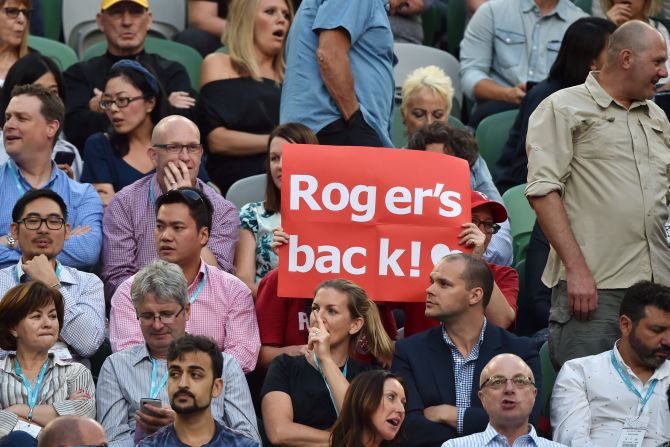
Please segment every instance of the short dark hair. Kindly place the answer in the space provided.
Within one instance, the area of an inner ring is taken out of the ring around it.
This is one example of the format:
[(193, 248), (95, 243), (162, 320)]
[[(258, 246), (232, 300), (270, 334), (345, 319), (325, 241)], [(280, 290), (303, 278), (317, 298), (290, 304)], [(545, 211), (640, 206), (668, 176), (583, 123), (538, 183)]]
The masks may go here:
[(209, 355), (211, 359), (214, 379), (222, 377), (223, 371), (223, 357), (221, 352), (215, 342), (207, 337), (187, 334), (171, 342), (168, 350), (167, 361), (171, 362), (177, 359), (181, 359), (185, 353), (199, 352), (203, 352)]
[(608, 37), (616, 30), (616, 25), (606, 19), (594, 17), (583, 17), (572, 23), (566, 30), (557, 56), (549, 72), (549, 79), (560, 83), (563, 89), (564, 88), (584, 83), (591, 68), (592, 63), (606, 46)]
[(483, 300), (482, 298), (483, 307), (486, 308), (491, 298), (494, 285), (493, 273), (484, 261), (480, 258), (471, 254), (465, 253), (456, 253), (445, 256), (442, 260), (450, 262), (460, 260), (465, 264), (463, 272), (461, 276), (465, 283), (467, 288), (470, 290), (476, 287), (481, 287), (483, 291)]
[(407, 147), (408, 149), (417, 150), (425, 150), (429, 144), (444, 144), (444, 154), (452, 155), (468, 161), (469, 166), (473, 166), (477, 160), (479, 152), (476, 139), (466, 130), (456, 128), (446, 123), (437, 121), (430, 124), (423, 126), (417, 130), (410, 136)]
[(670, 312), (670, 287), (648, 281), (640, 281), (627, 289), (621, 302), (619, 314), (621, 316), (625, 315), (629, 317), (634, 324), (638, 323), (641, 319), (645, 317), (645, 308), (648, 306), (653, 306), (658, 308), (665, 312)]
[(61, 73), (59, 67), (51, 58), (44, 56), (40, 53), (34, 52), (26, 55), (17, 60), (11, 67), (7, 73), (3, 87), (0, 93), (0, 125), (4, 125), (5, 121), (5, 111), (10, 100), (13, 89), (16, 85), (32, 84), (47, 73), (51, 73), (54, 77), (58, 90), (58, 96), (65, 102), (65, 90)]
[(276, 127), (269, 136), (268, 141), (268, 150), (266, 164), (266, 190), (264, 206), (266, 210), (273, 213), (280, 212), (281, 206), (281, 191), (274, 183), (270, 168), (270, 157), (269, 153), (270, 145), (273, 139), (279, 137), (296, 144), (306, 144), (319, 145), (317, 137), (311, 129), (300, 123), (286, 123)]
[(182, 203), (188, 207), (190, 216), (195, 220), (198, 231), (205, 226), (211, 232), (213, 209), (213, 205), (203, 192), (197, 189), (188, 187), (183, 187), (168, 191), (168, 192), (158, 197), (155, 208), (157, 215), (160, 207), (167, 204)]
[[(151, 121), (154, 126), (163, 118), (167, 115), (167, 109), (164, 90), (153, 69), (146, 65), (135, 62), (145, 69), (155, 78), (156, 85), (152, 86), (146, 75), (131, 66), (119, 65), (115, 64), (107, 74), (104, 83), (105, 87), (110, 80), (119, 77), (127, 81), (141, 92), (145, 100), (155, 99), (155, 104), (153, 109), (150, 113)], [(124, 157), (129, 151), (129, 138), (128, 134), (120, 134), (110, 125), (107, 131), (112, 148), (115, 155), (120, 158)]]
[(41, 198), (47, 198), (57, 203), (61, 211), (64, 220), (67, 221), (67, 207), (63, 199), (58, 193), (46, 188), (40, 189), (32, 189), (28, 191), (20, 198), (16, 202), (12, 211), (12, 219), (14, 223), (18, 222), (23, 216), (26, 206), (30, 203)]
[(18, 285), (8, 290), (0, 302), (0, 348), (4, 350), (13, 351), (17, 349), (16, 337), (9, 332), (22, 320), (32, 312), (52, 303), (55, 305), (59, 327), (59, 333), (63, 329), (64, 307), (63, 297), (59, 291), (39, 281), (30, 281)]
[(15, 86), (10, 93), (12, 98), (21, 95), (25, 95), (35, 97), (41, 102), (40, 112), (47, 122), (58, 121), (59, 127), (54, 136), (54, 144), (58, 137), (63, 127), (65, 112), (64, 104), (57, 94), (38, 84), (26, 84)]

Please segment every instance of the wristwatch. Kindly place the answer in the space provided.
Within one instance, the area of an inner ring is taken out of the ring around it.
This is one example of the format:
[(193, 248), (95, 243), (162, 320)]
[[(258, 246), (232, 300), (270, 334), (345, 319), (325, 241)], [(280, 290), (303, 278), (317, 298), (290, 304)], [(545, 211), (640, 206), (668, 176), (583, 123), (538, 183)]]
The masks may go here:
[(61, 290), (63, 286), (62, 287), (62, 283), (58, 282), (54, 284), (51, 287), (55, 289), (60, 291)]
[(7, 248), (14, 250), (16, 246), (16, 240), (10, 235), (12, 234), (8, 234), (6, 235), (7, 241)]

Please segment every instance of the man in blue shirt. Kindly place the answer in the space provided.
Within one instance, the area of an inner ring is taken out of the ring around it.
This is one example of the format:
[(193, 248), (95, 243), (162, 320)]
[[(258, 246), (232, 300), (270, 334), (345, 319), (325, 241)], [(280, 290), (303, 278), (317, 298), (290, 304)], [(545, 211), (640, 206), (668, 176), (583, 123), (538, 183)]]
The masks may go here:
[(390, 129), (394, 90), (393, 63), (393, 37), (386, 11), (386, 6), (393, 13), (402, 0), (369, 0), (363, 1), (303, 0), (289, 32), (286, 49), (286, 72), (282, 92), (280, 115), (280, 123), (299, 122), (311, 128), (317, 135), (320, 143), (334, 145), (383, 146), (392, 147)]
[(57, 95), (38, 85), (24, 85), (14, 88), (12, 98), (7, 106), (3, 137), (6, 151), (11, 159), (0, 168), (0, 235), (0, 269), (16, 264), (21, 257), (21, 247), (9, 233), (12, 209), (17, 200), (29, 190), (45, 188), (53, 190), (64, 200), (68, 210), (67, 224), (71, 227), (70, 235), (57, 259), (63, 265), (80, 269), (88, 269), (98, 262), (102, 239), (101, 223), (103, 214), (102, 204), (94, 188), (88, 184), (81, 184), (70, 179), (51, 159), (51, 154), (64, 120), (64, 107)]
[(211, 400), (223, 393), (224, 383), (222, 378), (223, 358), (216, 344), (207, 337), (188, 335), (171, 342), (167, 355), (168, 369), (167, 387), (171, 406), (175, 413), (174, 423), (163, 428), (139, 443), (140, 447), (200, 446), (205, 447), (223, 446), (238, 447), (261, 447), (258, 442), (222, 425), (213, 418), (211, 408)]
[(546, 78), (556, 57), (566, 30), (576, 20), (587, 15), (569, 0), (491, 0), (479, 7), (467, 26), (461, 45), (460, 57), (461, 65), (460, 77), (464, 92), (469, 98), (477, 101), (477, 107), (474, 111), (469, 124), (474, 127), (486, 116), (505, 110), (518, 107), (527, 90), (527, 82), (539, 82)]

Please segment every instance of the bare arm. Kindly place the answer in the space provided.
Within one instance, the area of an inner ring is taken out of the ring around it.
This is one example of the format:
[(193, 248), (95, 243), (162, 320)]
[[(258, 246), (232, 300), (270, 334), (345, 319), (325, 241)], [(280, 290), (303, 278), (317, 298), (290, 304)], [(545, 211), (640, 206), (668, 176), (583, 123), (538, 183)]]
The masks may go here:
[(486, 308), (485, 316), (493, 324), (504, 329), (508, 328), (512, 323), (517, 315), (496, 283), (495, 282), (491, 298)]
[(225, 29), (227, 23), (225, 19), (218, 16), (218, 6), (216, 2), (197, 0), (188, 0), (188, 18), (190, 26), (207, 32), (220, 38)]
[(345, 120), (349, 119), (360, 107), (354, 91), (354, 81), (348, 53), (351, 45), (349, 34), (343, 29), (339, 28), (332, 30), (322, 30), (319, 35), (319, 46), (317, 50), (317, 58), (322, 78), (329, 93), (335, 102)]
[(273, 391), (266, 394), (261, 401), (262, 409), (263, 421), (268, 438), (273, 445), (285, 445), (295, 447), (329, 446), (329, 442), (330, 432), (323, 430), (319, 430), (293, 421), (293, 411), (291, 397), (286, 393), (279, 391)]
[(525, 83), (521, 83), (513, 87), (505, 87), (490, 79), (483, 79), (475, 85), (474, 90), (475, 97), (479, 100), (494, 100), (506, 102), (517, 105), (519, 105), (526, 93), (526, 87)]
[(240, 229), (240, 239), (237, 246), (235, 256), (235, 262), (236, 276), (248, 286), (255, 299), (257, 291), (257, 284), (255, 283), (256, 273), (256, 239), (252, 232), (246, 229)]
[(569, 220), (561, 198), (558, 192), (552, 192), (545, 196), (528, 198), (537, 215), (538, 220), (551, 245), (557, 252), (566, 269), (569, 305), (575, 317), (581, 320), (587, 320), (590, 314), (594, 312), (598, 305), (596, 286), (595, 282), (570, 226)]
[(106, 208), (111, 200), (115, 193), (114, 186), (110, 183), (93, 183), (93, 187), (97, 190), (96, 191), (99, 195), (104, 207)]

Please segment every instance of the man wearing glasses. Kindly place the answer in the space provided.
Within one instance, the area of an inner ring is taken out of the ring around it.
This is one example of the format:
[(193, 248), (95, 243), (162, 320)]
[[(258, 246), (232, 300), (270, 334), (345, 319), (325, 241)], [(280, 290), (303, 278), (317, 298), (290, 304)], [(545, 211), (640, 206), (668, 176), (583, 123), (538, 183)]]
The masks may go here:
[(63, 73), (63, 77), (66, 91), (66, 132), (69, 140), (79, 148), (83, 148), (87, 137), (97, 132), (104, 132), (110, 125), (108, 118), (100, 106), (105, 77), (112, 65), (122, 59), (133, 59), (152, 69), (165, 90), (170, 106), (170, 112), (194, 118), (195, 95), (188, 75), (184, 67), (179, 63), (165, 59), (156, 54), (147, 54), (144, 49), (145, 41), (152, 19), (148, 0), (102, 0), (100, 11), (96, 16), (98, 27), (105, 36), (108, 50), (105, 54), (74, 64)]
[(71, 229), (67, 221), (67, 210), (64, 200), (55, 192), (48, 189), (34, 189), (29, 191), (16, 202), (12, 211), (11, 235), (21, 247), (22, 251), (21, 259), (15, 264), (0, 271), (0, 297), (17, 284), (31, 280), (38, 280), (59, 290), (64, 298), (65, 310), (63, 326), (61, 332), (62, 342), (57, 342), (54, 348), (59, 358), (65, 360), (88, 358), (96, 352), (103, 342), (105, 326), (105, 311), (102, 281), (96, 276), (61, 264), (57, 259), (63, 248), (65, 241), (70, 237)]
[[(111, 445), (116, 447), (133, 446), (144, 437), (175, 421), (175, 412), (169, 408), (169, 399), (166, 386), (167, 376), (166, 359), (170, 343), (186, 334), (186, 328), (199, 304), (197, 300), (191, 305), (187, 281), (178, 265), (159, 260), (144, 267), (133, 279), (130, 296), (135, 326), (141, 331), (142, 343), (111, 355), (104, 364), (99, 376), (96, 395), (97, 417), (107, 431)], [(254, 440), (259, 440), (255, 414), (246, 380), (238, 362), (230, 353), (223, 353), (223, 379), (225, 383), (224, 392), (212, 401), (212, 413), (216, 420)], [(153, 406), (140, 406), (143, 398), (160, 400)]]
[(70, 179), (51, 159), (53, 148), (61, 129), (64, 111), (62, 103), (58, 96), (42, 86), (34, 84), (18, 86), (12, 91), (13, 95), (6, 109), (6, 120), (3, 131), (5, 149), (10, 158), (0, 169), (0, 235), (0, 267), (12, 266), (21, 259), (22, 247), (8, 232), (11, 221), (10, 213), (16, 201), (28, 191), (35, 188), (47, 188), (54, 191), (63, 198), (69, 211), (67, 221), (72, 230), (57, 259), (65, 265), (80, 269), (90, 268), (98, 262), (101, 242), (101, 225), (103, 210), (99, 196), (91, 185), (78, 183)]
[[(405, 427), (407, 432), (412, 434), (403, 445), (408, 446), (436, 446), (447, 440), (483, 431), (488, 423), (488, 417), (477, 394), (479, 373), (494, 356), (504, 353), (513, 353), (525, 360), (530, 366), (539, 388), (540, 364), (537, 352), (531, 340), (518, 337), (488, 322), (484, 314), (494, 287), (493, 275), (484, 261), (476, 255), (459, 253), (446, 256), (434, 267), (426, 293), (425, 316), (439, 321), (441, 325), (397, 342), (391, 370), (402, 377), (408, 391), (407, 396)], [(539, 414), (540, 407), (537, 401), (531, 413), (531, 421), (535, 420)]]
[[(212, 223), (212, 204), (202, 192), (192, 188), (178, 188), (162, 195), (155, 201), (156, 215), (154, 233), (156, 250), (160, 259), (177, 264), (182, 270), (189, 284), (190, 318), (187, 324), (187, 330), (194, 335), (206, 335), (216, 342), (220, 350), (233, 355), (247, 374), (255, 368), (260, 346), (259, 331), (251, 292), (242, 281), (233, 275), (207, 264), (202, 255), (202, 248), (207, 244)], [(131, 297), (131, 287), (135, 281), (131, 276), (118, 287), (111, 300), (110, 327), (110, 340), (114, 353), (144, 342)]]
[(239, 215), (235, 207), (197, 177), (203, 152), (198, 128), (193, 122), (181, 116), (173, 115), (163, 119), (155, 126), (152, 136), (152, 147), (148, 149), (156, 172), (129, 185), (114, 195), (104, 216), (103, 235), (103, 265), (101, 274), (105, 287), (106, 297), (108, 301), (119, 285), (157, 257), (154, 233), (156, 224), (154, 208), (156, 199), (166, 192), (182, 187), (198, 188), (214, 206), (212, 219), (216, 224), (210, 228), (208, 241), (201, 251), (201, 256), (207, 264), (228, 272), (234, 272), (233, 264), (235, 247), (239, 237)]
[(538, 436), (533, 426), (529, 424), (529, 419), (537, 394), (532, 370), (521, 358), (513, 354), (501, 354), (494, 357), (483, 369), (480, 378), (478, 395), (489, 418), (489, 423), (485, 431), (445, 442), (442, 447), (476, 447), (485, 445), (492, 447), (508, 447), (514, 445), (530, 445), (538, 447), (559, 447), (563, 445), (545, 439)]

